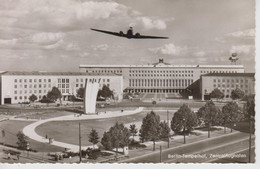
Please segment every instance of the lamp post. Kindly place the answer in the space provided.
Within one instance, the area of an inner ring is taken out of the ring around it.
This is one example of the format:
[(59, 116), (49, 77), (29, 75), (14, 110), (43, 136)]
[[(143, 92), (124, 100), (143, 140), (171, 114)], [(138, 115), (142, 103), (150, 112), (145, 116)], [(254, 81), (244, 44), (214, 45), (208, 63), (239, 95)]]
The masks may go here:
[(28, 142), (26, 146), (28, 147), (26, 147), (27, 151), (27, 157), (29, 157), (29, 152), (30, 146), (29, 148), (29, 144)]
[(79, 122), (79, 161), (81, 164), (82, 158), (81, 145), (81, 125)]
[[(169, 112), (167, 108), (167, 123), (169, 128), (170, 128), (169, 117)], [(170, 133), (168, 133), (168, 148), (170, 148)]]
[(186, 122), (185, 115), (183, 119), (184, 124), (184, 128), (183, 132), (184, 136), (184, 144), (186, 144), (186, 136), (185, 132), (186, 128)]

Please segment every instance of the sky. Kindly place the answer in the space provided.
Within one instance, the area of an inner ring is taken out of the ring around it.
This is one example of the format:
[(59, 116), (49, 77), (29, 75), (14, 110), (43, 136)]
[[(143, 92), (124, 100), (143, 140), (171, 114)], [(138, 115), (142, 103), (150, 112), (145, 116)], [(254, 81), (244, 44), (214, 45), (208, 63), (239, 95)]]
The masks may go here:
[[(237, 53), (238, 59), (237, 64), (245, 65), (245, 72), (255, 72), (255, 0), (249, 0), (106, 0), (11, 0), (0, 1), (0, 70), (5, 71), (78, 71), (80, 64), (126, 65), (133, 64), (151, 64), (157, 62), (159, 58), (163, 58), (165, 62), (175, 65), (225, 65), (230, 64), (229, 58), (232, 53)], [(126, 32), (130, 25), (134, 31), (144, 35), (166, 36), (170, 39), (128, 39), (91, 31), (90, 28), (102, 29), (117, 32), (121, 31)]]

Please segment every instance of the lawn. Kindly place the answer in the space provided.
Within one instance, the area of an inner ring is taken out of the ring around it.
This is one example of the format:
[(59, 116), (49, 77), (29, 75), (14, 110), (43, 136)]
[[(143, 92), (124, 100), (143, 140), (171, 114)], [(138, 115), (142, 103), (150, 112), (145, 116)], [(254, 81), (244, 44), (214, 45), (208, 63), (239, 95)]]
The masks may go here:
[[(41, 125), (36, 128), (36, 133), (37, 133), (42, 136), (48, 135), (48, 137), (54, 138), (54, 140), (60, 141), (73, 144), (78, 144), (79, 122), (81, 123), (82, 143), (82, 145), (86, 146), (88, 145), (92, 145), (88, 140), (88, 135), (90, 132), (92, 128), (97, 130), (98, 133), (100, 138), (102, 138), (104, 131), (108, 130), (109, 128), (117, 122), (126, 124), (129, 123), (136, 123), (141, 122), (144, 117), (146, 116), (147, 112), (142, 112), (137, 114), (128, 116), (124, 116), (120, 117), (105, 119), (88, 120), (78, 121), (56, 121), (46, 123)], [(156, 114), (160, 115), (161, 120), (165, 120), (167, 119), (167, 115), (166, 111), (160, 111), (156, 112), (155, 110)], [(170, 115), (170, 118), (172, 118), (174, 112), (173, 111), (169, 111)]]
[[(0, 140), (1, 144), (3, 142), (8, 145), (17, 146), (16, 141), (17, 143), (17, 139), (16, 134), (20, 131), (27, 125), (28, 125), (33, 122), (25, 121), (21, 121), (7, 120), (9, 121), (4, 121), (0, 122), (0, 128), (1, 132), (4, 128), (5, 132), (5, 137), (0, 136)], [(29, 144), (31, 149), (41, 152), (51, 152), (62, 151), (65, 149), (55, 146), (38, 142), (31, 139), (28, 139)]]

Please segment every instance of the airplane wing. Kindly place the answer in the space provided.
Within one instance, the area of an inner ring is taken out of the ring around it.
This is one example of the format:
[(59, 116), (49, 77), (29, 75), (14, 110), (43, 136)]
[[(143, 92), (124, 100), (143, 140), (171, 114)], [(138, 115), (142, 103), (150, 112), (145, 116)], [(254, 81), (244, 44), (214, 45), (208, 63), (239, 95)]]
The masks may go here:
[(91, 30), (99, 32), (113, 35), (117, 36), (121, 36), (125, 37), (126, 35), (122, 33), (123, 34), (117, 33), (119, 32), (114, 32), (102, 30), (94, 29), (91, 28)]
[(168, 39), (168, 37), (165, 37), (153, 36), (139, 35), (134, 35), (133, 38), (138, 39)]

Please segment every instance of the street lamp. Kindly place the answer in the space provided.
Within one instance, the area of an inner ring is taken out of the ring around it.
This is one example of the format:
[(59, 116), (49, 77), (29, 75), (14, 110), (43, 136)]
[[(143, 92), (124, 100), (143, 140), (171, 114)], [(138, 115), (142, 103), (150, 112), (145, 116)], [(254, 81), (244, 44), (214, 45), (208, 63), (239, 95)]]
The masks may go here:
[(29, 148), (29, 144), (28, 142), (26, 146), (27, 152), (27, 157), (29, 157), (29, 152), (30, 146)]
[(184, 144), (186, 144), (186, 136), (185, 132), (186, 128), (186, 121), (185, 117), (183, 117), (184, 127), (183, 133), (184, 135)]

